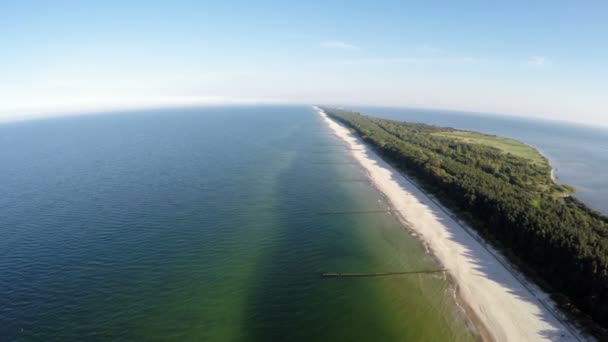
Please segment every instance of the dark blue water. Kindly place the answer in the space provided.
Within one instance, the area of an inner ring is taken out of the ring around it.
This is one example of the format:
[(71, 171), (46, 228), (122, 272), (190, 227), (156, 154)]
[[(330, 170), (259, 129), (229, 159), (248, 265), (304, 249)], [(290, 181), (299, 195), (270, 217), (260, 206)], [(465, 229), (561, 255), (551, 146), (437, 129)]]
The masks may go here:
[(558, 122), (539, 120), (534, 120), (512, 117), (449, 111), (395, 108), (357, 107), (353, 109), (369, 115), (390, 119), (425, 123), (474, 131), (516, 139), (535, 147), (548, 158), (555, 171), (558, 182), (574, 186), (577, 190), (576, 196), (593, 208), (608, 214), (608, 146), (608, 128), (594, 127)]
[(147, 111), (51, 119), (0, 125), (0, 341), (167, 341), (333, 341), (338, 340), (469, 341), (474, 338), (460, 309), (454, 303), (453, 290), (442, 274), (352, 279), (329, 279), (320, 277), (321, 272), (386, 272), (437, 268), (433, 259), (390, 213), (359, 215), (326, 215), (327, 211), (375, 210), (388, 208), (381, 195), (366, 180), (364, 172), (350, 159), (349, 154), (310, 107), (228, 107), (218, 108)]

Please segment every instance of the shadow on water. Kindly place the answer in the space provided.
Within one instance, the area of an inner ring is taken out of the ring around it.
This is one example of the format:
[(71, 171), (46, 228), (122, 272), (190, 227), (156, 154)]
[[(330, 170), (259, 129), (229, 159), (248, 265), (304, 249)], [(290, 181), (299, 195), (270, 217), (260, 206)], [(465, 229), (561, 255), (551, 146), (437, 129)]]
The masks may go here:
[[(266, 261), (262, 263), (251, 289), (252, 294), (248, 307), (246, 327), (252, 340), (260, 341), (283, 340), (299, 341), (318, 340), (331, 340), (338, 338), (361, 339), (361, 330), (348, 326), (349, 316), (356, 313), (344, 311), (344, 302), (349, 293), (356, 293), (355, 288), (366, 284), (339, 282), (329, 283), (319, 276), (329, 261), (341, 254), (348, 254), (350, 249), (362, 248), (355, 239), (350, 239), (346, 248), (335, 231), (335, 224), (313, 212), (302, 213), (297, 210), (298, 203), (285, 198), (281, 203), (278, 213), (283, 230), (273, 250), (269, 251)], [(320, 185), (324, 181), (316, 178), (312, 172), (301, 173), (297, 171), (306, 167), (301, 159), (282, 175), (278, 186), (280, 191), (287, 189), (299, 196), (306, 195), (319, 206), (328, 201), (316, 197), (310, 186), (316, 187), (319, 197), (324, 193)], [(292, 182), (294, 172), (299, 173), (301, 178), (296, 182)], [(377, 326), (369, 330), (387, 331)], [(384, 324), (380, 320), (374, 324)], [(372, 316), (380, 317), (378, 312)], [(391, 336), (379, 336), (387, 338)]]

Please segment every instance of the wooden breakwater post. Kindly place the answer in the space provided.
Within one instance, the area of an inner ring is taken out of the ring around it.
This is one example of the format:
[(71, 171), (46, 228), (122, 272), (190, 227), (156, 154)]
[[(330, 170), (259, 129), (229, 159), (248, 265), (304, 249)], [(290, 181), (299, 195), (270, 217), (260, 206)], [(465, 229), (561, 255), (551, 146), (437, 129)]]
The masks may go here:
[(377, 210), (372, 210), (350, 211), (335, 211), (319, 212), (316, 214), (321, 215), (338, 215), (357, 214), (367, 214), (384, 213), (388, 213), (399, 212), (402, 210), (384, 209), (379, 209)]
[(446, 269), (438, 269), (436, 270), (425, 270), (413, 271), (391, 272), (387, 272), (365, 273), (343, 273), (333, 272), (321, 273), (321, 277), (328, 278), (350, 278), (373, 277), (396, 276), (401, 275), (424, 274), (441, 273), (446, 271)]

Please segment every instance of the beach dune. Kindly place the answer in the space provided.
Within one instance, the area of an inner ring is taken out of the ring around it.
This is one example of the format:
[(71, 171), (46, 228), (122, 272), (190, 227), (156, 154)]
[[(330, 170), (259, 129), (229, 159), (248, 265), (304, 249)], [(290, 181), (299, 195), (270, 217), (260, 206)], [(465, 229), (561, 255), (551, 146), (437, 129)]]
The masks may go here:
[(420, 190), (415, 183), (383, 160), (348, 129), (330, 118), (321, 109), (314, 107), (334, 134), (348, 145), (354, 157), (366, 171), (371, 181), (387, 198), (398, 214), (403, 223), (420, 237), (432, 253), (447, 271), (456, 287), (458, 300), (463, 306), (477, 327), (483, 340), (506, 341), (583, 341), (589, 339), (568, 322), (556, 308), (550, 297), (536, 286), (530, 283), (510, 265), (500, 253), (484, 243), (472, 230), (459, 220), (430, 196)]

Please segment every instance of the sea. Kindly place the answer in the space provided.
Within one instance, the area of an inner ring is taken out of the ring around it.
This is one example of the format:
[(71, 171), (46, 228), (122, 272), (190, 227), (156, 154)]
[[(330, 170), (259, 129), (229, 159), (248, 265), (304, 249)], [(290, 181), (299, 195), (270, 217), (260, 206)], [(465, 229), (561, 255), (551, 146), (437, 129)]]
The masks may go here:
[[(327, 273), (371, 273), (431, 271), (441, 269), (419, 240), (388, 211), (389, 206), (341, 141), (337, 139), (310, 106), (227, 106), (219, 107), (141, 110), (62, 117), (0, 124), (0, 341), (337, 341), (474, 341), (478, 335), (454, 295), (455, 290), (442, 272), (362, 277), (323, 277)], [(369, 107), (356, 109), (375, 116), (467, 129), (519, 139), (542, 150), (554, 166), (559, 181), (577, 187), (577, 197), (594, 208), (608, 213), (608, 176), (603, 172), (608, 162), (608, 132), (603, 129), (548, 122), (464, 113)]]
[[(131, 111), (13, 122), (0, 125), (0, 341), (452, 341), (476, 341), (477, 332), (456, 301), (454, 289), (442, 272), (414, 273), (441, 270), (422, 243), (387, 210), (389, 206), (353, 159), (344, 144), (333, 135), (317, 113), (310, 106), (232, 106)], [(323, 277), (325, 273), (383, 273), (388, 272), (415, 272), (401, 275), (359, 277)]]
[(441, 126), (492, 134), (518, 140), (534, 147), (542, 153), (549, 161), (553, 168), (558, 183), (570, 185), (576, 188), (575, 196), (590, 207), (608, 216), (608, 146), (608, 127), (586, 125), (564, 122), (532, 119), (512, 116), (439, 110), (379, 107), (346, 107), (349, 109), (369, 115), (388, 119), (412, 122), (418, 122)]

